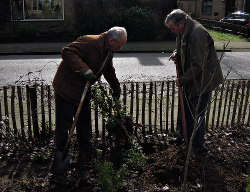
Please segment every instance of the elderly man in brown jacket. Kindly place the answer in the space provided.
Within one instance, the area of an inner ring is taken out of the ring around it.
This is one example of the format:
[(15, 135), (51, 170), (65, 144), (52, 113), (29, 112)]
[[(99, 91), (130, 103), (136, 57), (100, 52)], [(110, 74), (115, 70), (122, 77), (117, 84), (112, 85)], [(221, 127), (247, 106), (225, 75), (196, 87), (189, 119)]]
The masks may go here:
[[(113, 90), (113, 96), (119, 99), (121, 90), (119, 82), (116, 75), (112, 60), (113, 56), (113, 51), (120, 49), (127, 41), (127, 33), (125, 28), (121, 27), (114, 27), (99, 35), (87, 35), (79, 37), (77, 40), (63, 47), (61, 54), (62, 55), (62, 59), (53, 81), (53, 86), (55, 91), (56, 101), (56, 120), (55, 141), (56, 151), (64, 151), (68, 135), (68, 131), (70, 128), (84, 88), (87, 81), (91, 81), (92, 84), (103, 74), (105, 78)], [(77, 136), (79, 148), (80, 149), (79, 156), (80, 161), (83, 162), (90, 158), (93, 153), (94, 149), (91, 142), (92, 133), (91, 126), (90, 90), (89, 89), (76, 125)]]
[[(180, 9), (173, 10), (166, 18), (165, 25), (172, 30), (171, 31), (177, 35), (177, 50), (171, 55), (169, 59), (174, 61), (179, 68), (179, 76), (177, 79), (177, 85), (182, 89), (187, 129), (187, 138), (190, 139), (193, 131), (196, 130), (196, 132), (193, 143), (193, 151), (195, 155), (201, 154), (207, 150), (204, 146), (205, 124), (205, 115), (207, 106), (210, 98), (211, 92), (223, 82), (223, 77), (222, 72), (215, 48), (213, 39), (204, 27), (199, 23), (193, 19)], [(179, 117), (177, 122), (180, 133), (174, 143), (180, 144), (183, 138), (182, 121), (183, 119), (179, 109), (178, 117)]]

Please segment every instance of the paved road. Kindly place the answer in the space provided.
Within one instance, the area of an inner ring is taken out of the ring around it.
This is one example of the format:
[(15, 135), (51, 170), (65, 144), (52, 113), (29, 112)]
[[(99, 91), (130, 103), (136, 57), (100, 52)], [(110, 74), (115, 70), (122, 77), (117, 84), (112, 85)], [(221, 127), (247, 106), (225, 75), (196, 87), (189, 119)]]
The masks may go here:
[[(42, 81), (46, 84), (50, 84), (56, 71), (57, 67), (61, 60), (60, 55), (11, 55), (7, 56), (0, 56), (0, 86), (15, 84), (25, 84), (30, 81)], [(168, 61), (169, 53), (120, 53), (115, 55), (113, 62), (116, 70), (119, 81), (135, 81), (139, 82), (146, 81), (161, 81), (175, 78), (175, 66), (172, 61)], [(227, 52), (222, 60), (221, 65), (225, 76), (230, 71), (228, 78), (233, 79), (233, 78), (250, 79), (250, 66), (249, 64), (250, 52)]]

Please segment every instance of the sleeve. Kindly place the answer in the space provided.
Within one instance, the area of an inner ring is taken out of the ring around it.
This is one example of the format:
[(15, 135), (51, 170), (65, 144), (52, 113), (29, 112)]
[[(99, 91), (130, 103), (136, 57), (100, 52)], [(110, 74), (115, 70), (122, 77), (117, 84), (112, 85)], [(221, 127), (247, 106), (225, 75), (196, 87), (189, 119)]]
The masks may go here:
[(106, 79), (113, 91), (113, 96), (118, 97), (120, 96), (121, 92), (120, 84), (116, 76), (115, 69), (113, 66), (112, 58), (109, 63), (108, 63), (106, 68), (103, 74), (105, 79)]
[(86, 41), (85, 43), (78, 40), (74, 42), (69, 44), (64, 47), (63, 48), (61, 52), (62, 58), (65, 62), (74, 72), (78, 72), (81, 74), (82, 74), (89, 70), (89, 68), (87, 64), (83, 61), (83, 59), (87, 53), (87, 50), (89, 50), (89, 45)]
[(189, 50), (190, 57), (185, 58), (189, 60), (185, 62), (190, 63), (188, 67), (182, 76), (180, 77), (179, 82), (181, 86), (188, 84), (194, 81), (195, 81), (196, 77), (200, 75), (206, 64), (207, 58), (209, 52), (209, 48), (208, 41), (207, 42), (208, 36), (207, 31), (204, 30), (200, 28), (197, 28), (190, 36), (188, 51)]

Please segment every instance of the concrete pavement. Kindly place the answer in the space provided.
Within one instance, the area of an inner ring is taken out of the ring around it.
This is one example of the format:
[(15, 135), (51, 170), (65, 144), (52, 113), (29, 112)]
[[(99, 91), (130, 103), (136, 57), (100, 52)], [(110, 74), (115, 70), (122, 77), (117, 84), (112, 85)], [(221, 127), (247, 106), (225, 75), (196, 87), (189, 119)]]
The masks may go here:
[[(63, 46), (69, 43), (70, 42), (51, 42), (53, 43), (45, 42), (43, 42), (38, 43), (0, 43), (0, 54), (4, 55), (7, 54), (59, 54)], [(152, 42), (129, 42), (118, 51), (116, 52), (172, 52), (175, 48), (175, 41), (154, 41)], [(232, 51), (237, 52), (246, 51), (250, 52), (250, 42), (230, 42), (226, 48), (226, 51)], [(227, 42), (215, 42), (215, 46), (217, 51), (221, 51), (223, 50), (223, 46), (227, 44)]]

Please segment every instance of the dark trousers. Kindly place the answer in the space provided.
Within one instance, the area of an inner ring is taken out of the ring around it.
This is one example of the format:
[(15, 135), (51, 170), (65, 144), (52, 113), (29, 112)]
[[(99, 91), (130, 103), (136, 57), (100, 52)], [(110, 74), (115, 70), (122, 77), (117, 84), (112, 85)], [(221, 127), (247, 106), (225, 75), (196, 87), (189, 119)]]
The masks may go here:
[[(55, 138), (55, 142), (56, 150), (62, 151), (65, 149), (66, 143), (68, 136), (68, 132), (72, 125), (75, 114), (78, 106), (66, 100), (60, 96), (56, 94), (56, 121)], [(91, 114), (90, 101), (87, 97), (84, 102), (83, 106), (76, 125), (77, 138), (80, 151), (86, 151), (91, 150), (92, 146), (91, 141), (92, 136), (91, 123)]]
[[(203, 149), (204, 147), (205, 139), (204, 139), (206, 127), (206, 123), (205, 119), (207, 106), (210, 99), (211, 92), (202, 95), (201, 98), (198, 108), (197, 118), (197, 122), (198, 124), (196, 133), (193, 142), (193, 150), (195, 151), (199, 151)], [(195, 123), (196, 107), (197, 109), (198, 101), (199, 97), (195, 97), (189, 98), (185, 95), (187, 95), (183, 90), (184, 106), (186, 118), (187, 132), (188, 141), (190, 140), (192, 133), (194, 129)], [(183, 138), (182, 119), (181, 109), (180, 104), (178, 110), (178, 115), (177, 126), (179, 130), (179, 135), (182, 139)]]

